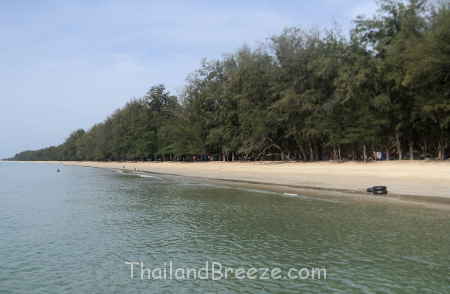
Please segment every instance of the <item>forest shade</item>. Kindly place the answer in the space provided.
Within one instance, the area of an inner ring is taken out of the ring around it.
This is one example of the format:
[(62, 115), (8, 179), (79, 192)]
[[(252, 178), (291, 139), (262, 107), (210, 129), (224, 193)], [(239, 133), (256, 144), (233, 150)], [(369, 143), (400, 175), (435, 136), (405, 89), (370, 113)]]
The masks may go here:
[(383, 152), (385, 159), (424, 158), (446, 159), (449, 152), (450, 124), (450, 12), (448, 3), (433, 6), (425, 1), (416, 0), (404, 1), (380, 0), (377, 14), (370, 17), (357, 17), (348, 38), (334, 30), (318, 31), (290, 27), (255, 50), (245, 47), (218, 60), (206, 61), (188, 77), (183, 93), (178, 97), (172, 96), (163, 85), (153, 86), (142, 98), (132, 100), (101, 123), (94, 125), (89, 131), (75, 130), (62, 145), (38, 150), (21, 152), (11, 159), (18, 160), (95, 160), (99, 161), (146, 160), (345, 160), (367, 160), (375, 158), (375, 152)]

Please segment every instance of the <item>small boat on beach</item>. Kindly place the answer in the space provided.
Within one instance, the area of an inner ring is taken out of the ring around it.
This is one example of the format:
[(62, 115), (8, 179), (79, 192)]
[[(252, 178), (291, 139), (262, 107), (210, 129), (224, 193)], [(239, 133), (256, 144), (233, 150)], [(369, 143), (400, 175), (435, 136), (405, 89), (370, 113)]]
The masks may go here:
[(373, 193), (375, 195), (384, 195), (388, 194), (387, 187), (385, 186), (375, 186), (367, 188), (367, 192), (369, 193)]

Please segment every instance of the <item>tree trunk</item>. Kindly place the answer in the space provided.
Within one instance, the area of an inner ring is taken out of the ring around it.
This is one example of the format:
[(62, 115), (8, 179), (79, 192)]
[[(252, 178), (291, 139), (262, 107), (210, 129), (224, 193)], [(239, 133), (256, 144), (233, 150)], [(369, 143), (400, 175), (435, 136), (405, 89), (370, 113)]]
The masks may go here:
[(364, 162), (367, 162), (367, 155), (366, 144), (364, 144), (363, 147), (363, 158)]
[(447, 146), (448, 145), (441, 142), (443, 141), (439, 142), (438, 151), (438, 159), (441, 160), (445, 160), (445, 151), (447, 147)]
[(410, 140), (409, 146), (410, 160), (414, 160), (414, 144), (412, 140)]
[(306, 161), (307, 159), (306, 153), (302, 145), (299, 145), (300, 154), (301, 160)]
[(401, 145), (400, 139), (400, 135), (399, 132), (396, 132), (396, 149), (398, 153), (398, 159), (401, 160), (403, 159)]
[(309, 145), (310, 153), (310, 161), (314, 161), (314, 153), (312, 144), (310, 141)]

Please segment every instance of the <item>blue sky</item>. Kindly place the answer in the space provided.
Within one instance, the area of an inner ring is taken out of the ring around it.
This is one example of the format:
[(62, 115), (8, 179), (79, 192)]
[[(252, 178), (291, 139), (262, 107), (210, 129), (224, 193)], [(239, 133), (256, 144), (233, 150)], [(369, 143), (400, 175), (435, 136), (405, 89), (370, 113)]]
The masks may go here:
[(376, 6), (374, 0), (258, 1), (73, 1), (14, 1), (0, 0), (0, 137), (0, 158), (9, 157), (20, 151), (60, 144), (75, 129), (88, 128), (125, 104), (130, 98), (142, 96), (152, 84), (163, 83), (175, 94), (182, 89), (186, 76), (198, 67), (202, 58), (213, 59), (234, 51), (244, 44), (254, 46), (272, 35), (280, 33), (285, 27), (298, 26), (303, 28), (340, 26), (346, 32), (357, 14), (372, 15)]

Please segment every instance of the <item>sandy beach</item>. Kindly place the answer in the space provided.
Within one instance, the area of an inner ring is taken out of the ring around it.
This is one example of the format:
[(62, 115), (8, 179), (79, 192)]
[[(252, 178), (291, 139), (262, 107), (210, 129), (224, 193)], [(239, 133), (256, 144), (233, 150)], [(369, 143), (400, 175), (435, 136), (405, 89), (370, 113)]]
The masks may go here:
[(356, 192), (365, 192), (367, 187), (377, 185), (383, 185), (387, 186), (391, 194), (429, 197), (450, 198), (450, 162), (422, 161), (387, 161), (366, 163), (354, 162), (337, 163), (333, 162), (318, 162), (310, 163), (288, 162), (165, 162), (63, 162), (63, 164), (105, 168), (122, 169), (196, 177), (204, 178), (257, 183), (281, 186)]

